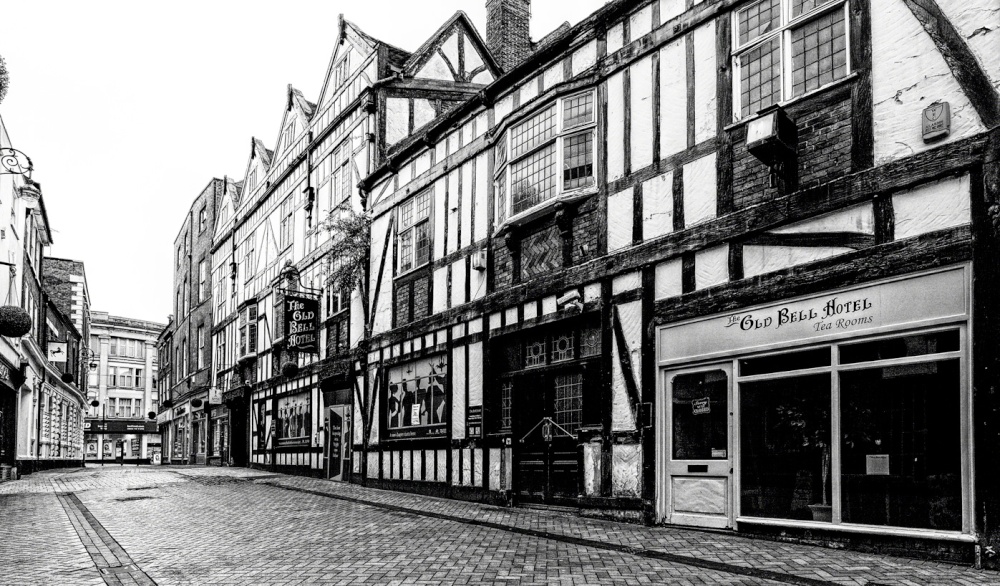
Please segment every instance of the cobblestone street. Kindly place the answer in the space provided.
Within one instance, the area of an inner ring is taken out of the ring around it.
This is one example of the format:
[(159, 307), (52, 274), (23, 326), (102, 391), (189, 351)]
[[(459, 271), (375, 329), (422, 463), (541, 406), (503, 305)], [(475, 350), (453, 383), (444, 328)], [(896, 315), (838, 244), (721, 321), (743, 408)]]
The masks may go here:
[(4, 538), (0, 543), (0, 583), (13, 585), (190, 584), (800, 584), (906, 585), (923, 584), (996, 584), (1000, 579), (995, 573), (954, 566), (743, 538), (734, 535), (591, 520), (560, 512), (485, 506), (237, 468), (108, 467), (34, 473), (26, 479), (0, 484), (0, 509)]

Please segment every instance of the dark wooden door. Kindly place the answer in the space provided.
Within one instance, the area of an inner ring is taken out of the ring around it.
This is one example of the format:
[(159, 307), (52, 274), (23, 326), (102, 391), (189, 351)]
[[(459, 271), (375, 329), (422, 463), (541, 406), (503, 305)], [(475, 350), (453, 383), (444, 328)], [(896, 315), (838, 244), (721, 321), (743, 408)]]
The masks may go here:
[(521, 499), (527, 502), (555, 503), (579, 497), (579, 450), (576, 434), (580, 418), (582, 399), (582, 377), (578, 374), (555, 374), (551, 373), (532, 375), (529, 371), (514, 378), (514, 409), (516, 414), (513, 433), (515, 442), (514, 486)]

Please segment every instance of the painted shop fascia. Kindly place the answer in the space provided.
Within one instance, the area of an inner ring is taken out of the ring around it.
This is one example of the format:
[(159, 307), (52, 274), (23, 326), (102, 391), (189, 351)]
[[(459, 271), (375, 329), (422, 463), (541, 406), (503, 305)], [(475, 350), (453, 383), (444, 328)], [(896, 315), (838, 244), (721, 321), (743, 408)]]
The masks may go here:
[[(973, 389), (994, 385), (998, 341), (988, 328), (999, 312), (987, 286), (997, 237), (986, 208), (997, 200), (996, 186), (997, 92), (975, 92), (983, 78), (1000, 78), (1000, 60), (977, 40), (958, 48), (927, 33), (928, 23), (903, 0), (883, 3), (874, 21), (868, 1), (830, 1), (793, 23), (782, 13), (772, 42), (783, 43), (801, 22), (825, 22), (841, 33), (846, 64), (837, 78), (814, 87), (780, 87), (777, 100), (798, 128), (795, 158), (769, 167), (747, 148), (748, 127), (761, 117), (743, 106), (738, 75), (754, 44), (738, 36), (740, 21), (755, 2), (700, 2), (687, 9), (672, 2), (610, 4), (462, 105), (397, 144), (363, 184), (373, 217), (369, 274), (372, 326), (354, 413), (353, 478), (370, 485), (499, 502), (515, 499), (594, 506), (621, 517), (812, 539), (903, 554), (995, 563), (975, 556), (998, 537), (984, 532), (981, 518), (1000, 514), (976, 460), (988, 447), (988, 400)], [(918, 482), (893, 443), (844, 445), (819, 436), (857, 427), (851, 417), (830, 415), (832, 408), (894, 409), (889, 403), (858, 407), (852, 387), (876, 369), (891, 381), (934, 374), (949, 391), (949, 428), (936, 428), (960, 454), (956, 470), (929, 472)], [(819, 450), (798, 474), (787, 461), (780, 481), (744, 481), (754, 457), (740, 449), (739, 408), (790, 412), (792, 406), (753, 403), (755, 391), (781, 383), (795, 401), (793, 376), (774, 371), (744, 376), (741, 363), (799, 350), (831, 356), (805, 375), (827, 378), (827, 427), (800, 440), (796, 457)], [(552, 107), (557, 149), (587, 123), (564, 129), (566, 102), (589, 92), (593, 96), (593, 187), (557, 192), (540, 205), (514, 210), (511, 199), (512, 166), (531, 156), (533, 146), (515, 146), (512, 133), (529, 130)], [(713, 395), (698, 395), (697, 375), (705, 387), (725, 387), (731, 411), (724, 446), (707, 446), (705, 462), (666, 459), (666, 442), (686, 429), (668, 413), (673, 381), (696, 386), (685, 404), (691, 417), (724, 414)], [(664, 358), (664, 336), (708, 344), (726, 336), (692, 329), (692, 319), (773, 342)], [(930, 99), (960, 105), (947, 137), (924, 141), (919, 122)], [(905, 347), (903, 355), (839, 365), (838, 354), (868, 344)], [(925, 515), (899, 501), (906, 482), (942, 491)], [(551, 404), (536, 405), (516, 392), (519, 379), (552, 389)], [(976, 7), (947, 7), (931, 16), (965, 30)], [(528, 459), (562, 480), (538, 488)], [(581, 401), (579, 421), (568, 422), (556, 400)], [(724, 483), (698, 483), (733, 461)], [(582, 350), (591, 328), (596, 329), (597, 359)], [(541, 457), (527, 458), (535, 433), (543, 436)], [(906, 319), (890, 317), (889, 307), (909, 305)], [(879, 490), (886, 513), (879, 518), (872, 507)], [(946, 64), (943, 50), (972, 60)], [(938, 314), (957, 299), (964, 304), (958, 313)], [(727, 364), (719, 373), (702, 369), (711, 360)], [(430, 249), (414, 263), (418, 238)], [(919, 61), (918, 68), (892, 65), (903, 58)], [(574, 368), (583, 374), (579, 392), (573, 389)]]

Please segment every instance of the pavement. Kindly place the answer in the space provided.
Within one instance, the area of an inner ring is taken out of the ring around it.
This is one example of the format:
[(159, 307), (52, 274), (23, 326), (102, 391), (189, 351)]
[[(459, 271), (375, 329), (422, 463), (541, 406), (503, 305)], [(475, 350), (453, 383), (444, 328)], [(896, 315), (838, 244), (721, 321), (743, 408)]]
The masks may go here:
[(749, 538), (733, 534), (668, 527), (652, 527), (587, 518), (560, 511), (500, 507), (360, 487), (354, 485), (239, 468), (142, 466), (138, 467), (92, 467), (34, 473), (22, 480), (0, 483), (0, 585), (140, 585), (449, 584), (532, 585), (678, 584), (767, 584), (887, 586), (1000, 584), (1000, 573), (937, 562), (920, 561)]

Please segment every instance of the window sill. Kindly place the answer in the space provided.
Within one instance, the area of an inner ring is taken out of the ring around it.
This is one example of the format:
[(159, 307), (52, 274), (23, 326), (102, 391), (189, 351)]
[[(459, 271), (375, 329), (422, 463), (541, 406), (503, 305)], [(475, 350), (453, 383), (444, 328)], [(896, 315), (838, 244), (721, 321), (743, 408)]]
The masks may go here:
[[(776, 104), (784, 109), (820, 94), (834, 89), (853, 81), (858, 77), (858, 73), (855, 71), (850, 73), (845, 77), (791, 99), (784, 102), (780, 102)], [(729, 131), (758, 118), (761, 117), (762, 113), (757, 113), (738, 120), (724, 127), (723, 131)]]
[(596, 185), (559, 195), (544, 201), (526, 210), (508, 218), (498, 225), (494, 231), (494, 235), (499, 235), (511, 228), (523, 225), (551, 213), (558, 204), (574, 203), (597, 193), (598, 189)]
[(430, 267), (432, 262), (428, 261), (420, 265), (399, 273), (394, 276), (393, 279), (396, 280), (410, 276), (425, 268)]

